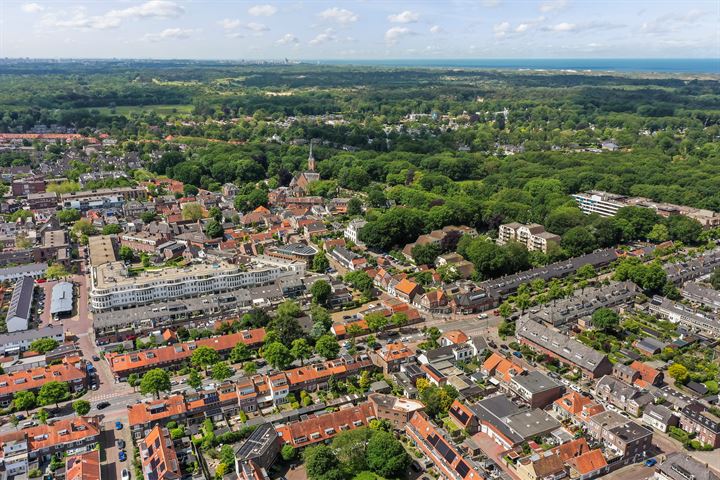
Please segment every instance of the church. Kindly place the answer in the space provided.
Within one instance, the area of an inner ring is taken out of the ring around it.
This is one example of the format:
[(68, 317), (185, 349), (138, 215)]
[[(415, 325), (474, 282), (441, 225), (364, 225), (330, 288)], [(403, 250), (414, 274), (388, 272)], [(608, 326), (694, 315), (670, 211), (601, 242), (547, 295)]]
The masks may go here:
[(316, 171), (316, 165), (313, 153), (313, 145), (311, 141), (310, 146), (310, 150), (308, 160), (308, 170), (300, 173), (293, 178), (290, 184), (290, 189), (295, 196), (301, 196), (306, 195), (309, 191), (309, 185), (314, 182), (320, 180), (320, 175)]

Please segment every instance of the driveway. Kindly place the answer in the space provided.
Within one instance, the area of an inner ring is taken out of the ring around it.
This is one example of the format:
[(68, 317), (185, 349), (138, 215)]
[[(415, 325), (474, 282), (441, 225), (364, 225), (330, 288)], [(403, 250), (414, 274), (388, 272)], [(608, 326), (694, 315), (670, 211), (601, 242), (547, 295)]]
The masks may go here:
[[(126, 423), (126, 421), (122, 430), (115, 430), (114, 422), (108, 421), (103, 424), (104, 430), (101, 439), (101, 444), (103, 448), (104, 456), (102, 463), (102, 478), (109, 480), (117, 480), (121, 479), (121, 472), (125, 467), (130, 473), (133, 478), (132, 461), (133, 445), (130, 439), (129, 429)], [(119, 459), (119, 450), (116, 445), (116, 439), (122, 439), (126, 442), (125, 449), (128, 459), (122, 463)]]

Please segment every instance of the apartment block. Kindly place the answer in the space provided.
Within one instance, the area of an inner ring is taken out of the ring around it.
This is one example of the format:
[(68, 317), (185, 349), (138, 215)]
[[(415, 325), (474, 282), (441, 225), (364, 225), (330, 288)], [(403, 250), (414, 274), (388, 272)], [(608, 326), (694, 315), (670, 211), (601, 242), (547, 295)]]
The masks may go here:
[(541, 251), (546, 254), (551, 245), (560, 246), (561, 236), (545, 231), (544, 226), (537, 224), (523, 224), (514, 222), (512, 223), (500, 225), (497, 242), (502, 245), (512, 241), (520, 243), (526, 246), (529, 251)]

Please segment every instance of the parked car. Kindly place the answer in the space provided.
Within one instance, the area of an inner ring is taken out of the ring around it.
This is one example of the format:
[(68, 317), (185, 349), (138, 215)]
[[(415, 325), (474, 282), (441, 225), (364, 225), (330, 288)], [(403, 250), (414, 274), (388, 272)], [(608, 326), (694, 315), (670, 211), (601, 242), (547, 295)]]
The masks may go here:
[(118, 457), (120, 461), (126, 461), (127, 459), (127, 455), (125, 451), (123, 450), (122, 449), (119, 453)]
[(121, 480), (130, 480), (130, 475), (128, 470), (127, 469), (123, 469), (121, 473)]
[(115, 429), (118, 430), (122, 430), (123, 426), (123, 423), (120, 421), (116, 421), (115, 424)]
[(523, 358), (521, 357), (523, 356), (521, 352), (517, 351), (513, 351), (512, 353), (515, 357), (519, 358)]
[(486, 319), (488, 318), (488, 314), (486, 313), (482, 313), (477, 316), (478, 319)]
[(100, 410), (107, 408), (109, 405), (110, 407), (110, 403), (106, 401), (104, 401), (99, 403), (98, 402), (97, 408)]
[(121, 450), (125, 448), (125, 441), (122, 439), (117, 439), (116, 442), (116, 446)]
[(644, 463), (646, 467), (652, 467), (657, 464), (657, 460), (655, 458), (651, 458), (647, 460)]
[(505, 344), (501, 344), (500, 347), (503, 350), (507, 350), (510, 348)]
[(100, 361), (100, 357), (97, 355), (93, 355), (92, 358), (93, 361)]

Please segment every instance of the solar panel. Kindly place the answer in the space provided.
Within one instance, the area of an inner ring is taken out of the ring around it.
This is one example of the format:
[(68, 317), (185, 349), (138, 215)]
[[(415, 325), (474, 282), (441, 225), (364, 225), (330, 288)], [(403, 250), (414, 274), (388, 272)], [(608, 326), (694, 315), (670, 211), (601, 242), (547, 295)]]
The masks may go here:
[(456, 472), (463, 478), (469, 473), (469, 468), (465, 462), (461, 460), (455, 468)]
[(435, 434), (434, 434), (429, 437), (428, 436), (428, 441), (431, 445), (435, 446), (437, 443), (439, 439), (439, 437)]

